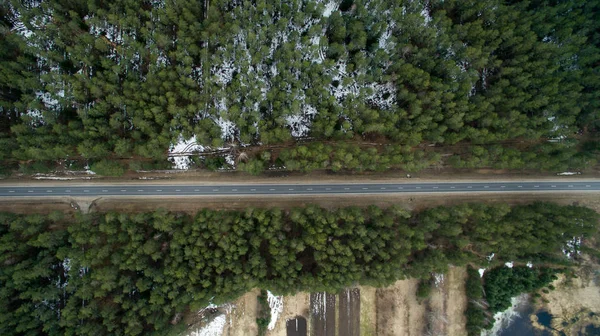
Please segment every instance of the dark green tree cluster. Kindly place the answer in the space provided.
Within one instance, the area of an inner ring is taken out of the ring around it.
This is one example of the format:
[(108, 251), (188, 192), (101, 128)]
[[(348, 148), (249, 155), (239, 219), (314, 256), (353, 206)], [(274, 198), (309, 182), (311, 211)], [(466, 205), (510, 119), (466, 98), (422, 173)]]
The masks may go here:
[[(383, 139), (412, 147), (425, 142), (440, 145), (501, 143), (502, 147), (484, 153), (474, 147), (472, 160), (455, 162), (457, 167), (489, 165), (507, 168), (528, 166), (530, 157), (516, 153), (506, 141), (523, 138), (530, 140), (570, 137), (580, 129), (594, 131), (600, 125), (598, 63), (600, 52), (598, 0), (503, 2), (497, 0), (431, 1), (351, 0), (331, 10), (323, 2), (311, 0), (286, 2), (217, 0), (208, 2), (115, 0), (109, 1), (10, 0), (0, 4), (0, 145), (0, 161), (55, 161), (75, 158), (93, 161), (132, 157), (164, 160), (169, 146), (181, 137), (215, 148), (229, 144), (275, 144), (306, 137), (317, 140)], [(332, 170), (384, 168), (387, 162), (370, 161), (366, 168), (354, 163), (355, 153), (332, 160)], [(307, 158), (311, 166), (322, 167), (322, 160), (316, 156)], [(561, 151), (561, 144), (547, 143), (547, 152)], [(261, 169), (258, 163), (243, 168), (254, 173)], [(556, 169), (556, 164), (546, 163), (544, 169)], [(573, 157), (573, 164), (587, 161)]]
[(531, 268), (524, 266), (516, 266), (511, 268), (507, 267), (499, 267), (487, 272), (484, 276), (484, 283), (485, 295), (491, 314), (505, 310), (511, 306), (511, 298), (523, 293), (530, 293), (538, 290), (550, 284), (552, 281), (557, 279), (556, 274), (558, 270), (546, 268)]
[(288, 210), (250, 208), (243, 211), (201, 210), (193, 216), (159, 210), (152, 213), (124, 214), (115, 213), (80, 215), (73, 219), (63, 219), (59, 212), (49, 216), (0, 214), (0, 263), (1, 305), (0, 334), (7, 335), (66, 334), (71, 335), (125, 334), (130, 335), (163, 335), (186, 327), (181, 323), (173, 322), (178, 314), (200, 310), (210, 302), (219, 303), (230, 301), (253, 288), (267, 288), (281, 294), (303, 291), (336, 291), (353, 284), (384, 286), (406, 277), (430, 278), (432, 272), (444, 272), (449, 264), (478, 263), (492, 249), (502, 258), (556, 258), (567, 240), (575, 236), (584, 236), (598, 225), (598, 215), (588, 208), (541, 203), (514, 207), (473, 204), (446, 208), (440, 207), (412, 214), (398, 207), (383, 209), (372, 206), (365, 208), (348, 207), (330, 211), (316, 206)]

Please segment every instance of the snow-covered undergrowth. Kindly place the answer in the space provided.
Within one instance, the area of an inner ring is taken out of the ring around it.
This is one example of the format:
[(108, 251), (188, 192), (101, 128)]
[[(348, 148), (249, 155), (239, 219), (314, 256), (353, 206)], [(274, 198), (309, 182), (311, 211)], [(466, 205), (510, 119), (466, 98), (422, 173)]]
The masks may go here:
[(277, 296), (273, 295), (270, 291), (267, 291), (267, 301), (269, 305), (271, 314), (270, 321), (268, 326), (268, 330), (273, 330), (276, 324), (279, 317), (283, 310), (283, 296)]
[(203, 327), (193, 331), (187, 334), (187, 336), (222, 336), (224, 328), (227, 322), (225, 314), (221, 314), (213, 319), (210, 323)]

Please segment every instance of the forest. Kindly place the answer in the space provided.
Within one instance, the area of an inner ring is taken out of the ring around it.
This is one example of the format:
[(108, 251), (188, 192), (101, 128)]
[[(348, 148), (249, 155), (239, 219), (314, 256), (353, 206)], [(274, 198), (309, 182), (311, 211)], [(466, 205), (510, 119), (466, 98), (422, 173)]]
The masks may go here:
[[(509, 261), (534, 264), (531, 272), (544, 273), (537, 267), (552, 264), (565, 268), (574, 262), (564, 254), (576, 255), (580, 248), (571, 242), (576, 238), (584, 241), (598, 232), (599, 215), (589, 208), (543, 203), (513, 206), (472, 203), (410, 212), (400, 207), (380, 208), (374, 206), (325, 209), (314, 205), (288, 210), (273, 208), (249, 208), (238, 211), (201, 210), (193, 215), (158, 210), (148, 213), (95, 213), (71, 216), (57, 211), (49, 215), (0, 213), (0, 300), (0, 334), (5, 335), (170, 335), (186, 328), (180, 317), (215, 303), (229, 302), (253, 288), (267, 289), (278, 294), (288, 294), (300, 291), (336, 291), (351, 285), (385, 286), (406, 277), (430, 278), (433, 273), (444, 273), (450, 265), (486, 265), (492, 252), (498, 262)], [(507, 289), (499, 288), (494, 309), (502, 307)], [(486, 291), (491, 296), (491, 281), (485, 281)], [(511, 274), (500, 273), (500, 281)]]
[[(536, 169), (582, 169), (593, 164), (598, 153), (598, 130), (600, 126), (600, 0), (551, 1), (449, 0), (394, 1), (390, 0), (316, 0), (276, 2), (261, 0), (225, 0), (203, 1), (181, 0), (114, 0), (110, 1), (8, 0), (0, 3), (0, 159), (2, 174), (19, 169), (24, 172), (97, 164), (97, 169), (116, 175), (144, 164), (168, 165), (169, 152), (183, 142), (193, 144), (190, 154), (220, 150), (235, 157), (229, 162), (243, 162), (243, 170), (254, 172), (273, 166), (289, 166), (267, 147), (281, 144), (291, 149), (296, 142), (349, 142), (357, 151), (366, 151), (365, 143), (380, 143), (404, 149), (389, 160), (403, 163), (358, 167), (349, 160), (335, 159), (335, 148), (328, 148), (326, 164), (317, 154), (303, 158), (321, 169), (385, 170), (393, 167), (410, 170), (442, 163), (458, 168), (481, 167), (531, 168), (531, 161), (545, 162)], [(199, 168), (220, 168), (227, 165), (223, 158), (197, 158)], [(435, 145), (443, 159), (432, 160), (422, 146)], [(385, 149), (378, 148), (376, 155), (387, 156)], [(463, 148), (458, 154), (453, 151), (455, 144)]]

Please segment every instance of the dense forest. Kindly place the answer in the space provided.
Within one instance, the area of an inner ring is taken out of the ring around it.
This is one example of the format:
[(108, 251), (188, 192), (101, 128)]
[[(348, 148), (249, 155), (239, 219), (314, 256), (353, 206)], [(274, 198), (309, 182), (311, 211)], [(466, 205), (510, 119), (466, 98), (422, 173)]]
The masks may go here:
[[(599, 149), (597, 141), (587, 145), (578, 142), (579, 137), (598, 130), (600, 123), (600, 0), (549, 1), (451, 0), (393, 1), (389, 0), (295, 1), (286, 2), (227, 0), (205, 1), (177, 0), (116, 0), (110, 1), (10, 0), (0, 3), (0, 160), (7, 171), (20, 165), (35, 172), (45, 166), (67, 165), (72, 162), (101, 163), (103, 169), (116, 173), (131, 166), (114, 166), (117, 159), (164, 162), (171, 147), (179, 143), (191, 143), (196, 151), (222, 149), (237, 153), (236, 148), (288, 144), (298, 141), (337, 141), (393, 143), (409, 151), (401, 159), (417, 166), (431, 164), (419, 145), (479, 145), (448, 163), (457, 168), (489, 166), (527, 168), (527, 159), (548, 162), (542, 169), (582, 168), (594, 161), (577, 153)], [(268, 151), (245, 163), (247, 171), (258, 171), (261, 165), (284, 164)], [(215, 159), (199, 164), (203, 167), (220, 167), (226, 163)], [(347, 168), (345, 161), (325, 165), (328, 170)], [(394, 165), (382, 164), (376, 169), (386, 169)]]
[[(338, 291), (344, 287), (357, 284), (383, 286), (407, 277), (429, 278), (433, 272), (444, 273), (449, 265), (487, 264), (487, 256), (494, 252), (497, 261), (533, 262), (533, 266), (553, 264), (568, 266), (572, 261), (565, 256), (565, 251), (575, 255), (573, 240), (597, 234), (599, 214), (587, 208), (546, 203), (519, 206), (472, 204), (434, 208), (412, 213), (400, 208), (352, 207), (329, 210), (314, 206), (289, 210), (248, 208), (242, 211), (201, 210), (193, 216), (161, 210), (139, 214), (97, 213), (69, 217), (57, 211), (47, 216), (0, 213), (0, 300), (0, 334), (5, 335), (165, 335), (186, 327), (181, 321), (181, 315), (199, 310), (209, 303), (227, 302), (256, 287), (282, 294), (304, 291)], [(502, 296), (497, 295), (498, 307), (502, 304)]]

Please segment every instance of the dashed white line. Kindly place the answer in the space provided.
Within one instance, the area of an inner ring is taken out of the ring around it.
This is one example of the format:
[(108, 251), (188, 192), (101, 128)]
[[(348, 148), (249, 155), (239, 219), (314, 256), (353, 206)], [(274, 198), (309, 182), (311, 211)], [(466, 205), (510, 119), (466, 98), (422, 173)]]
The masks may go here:
[(551, 185), (552, 188), (555, 188), (557, 186), (555, 185)]
[(213, 189), (212, 191), (217, 192), (215, 191), (219, 191), (219, 189)]
[(102, 192), (108, 192), (108, 190), (102, 190)]
[(160, 189), (155, 190), (158, 192), (162, 192), (162, 190)]
[(237, 189), (232, 189), (232, 191), (237, 191)]
[(271, 188), (268, 190), (273, 191), (276, 189)]
[(484, 188), (488, 188), (490, 187), (486, 185), (485, 187), (484, 185)]
[(588, 186), (588, 188), (592, 186), (590, 185), (586, 185), (587, 188)]
[(256, 189), (249, 189), (252, 191), (256, 191)]
[(85, 192), (89, 192), (89, 190), (82, 190)]
[(34, 191), (30, 190), (27, 192), (31, 193)]
[(9, 193), (14, 193), (15, 191), (14, 190), (10, 190)]
[(384, 187), (379, 188), (382, 190), (383, 190), (387, 189)]
[(199, 192), (201, 190), (197, 189), (194, 189), (195, 192)]
[(569, 188), (572, 188), (574, 186), (572, 185), (568, 185)]
[(178, 192), (182, 191), (179, 189), (174, 190), (177, 192)]
[(467, 186), (468, 189), (472, 189), (472, 186)]
[(422, 188), (417, 186), (416, 189), (420, 189)]
[(126, 192), (128, 190), (124, 189), (119, 190), (122, 192)]
[(398, 189), (403, 189), (403, 187), (398, 187)]
[(369, 189), (365, 187), (361, 188), (364, 190), (368, 190)]
[(51, 190), (46, 190), (46, 192), (51, 193), (53, 191)]
[(139, 192), (143, 192), (143, 190), (136, 190)]
[(449, 187), (452, 189), (455, 189), (455, 187), (453, 186)]
[(67, 192), (71, 192), (71, 190), (64, 190)]
[(499, 187), (504, 188), (506, 187), (503, 185)]
[(438, 189), (440, 187), (433, 187), (433, 189)]
[(331, 188), (326, 188), (326, 190), (331, 190)]
[(344, 188), (345, 190), (349, 190), (351, 188)]
[[(314, 189), (312, 188), (307, 188), (307, 190), (311, 191)], [(275, 189), (270, 189), (273, 190)]]
[(522, 185), (519, 185), (518, 188), (522, 188)]
[(534, 185), (534, 188), (539, 188), (539, 185)]
[(295, 189), (291, 188), (288, 188), (289, 191), (293, 191)]

